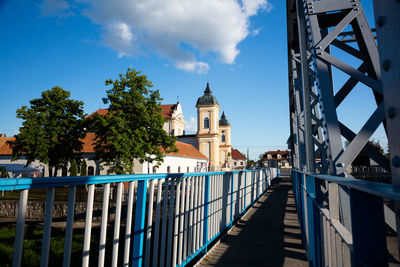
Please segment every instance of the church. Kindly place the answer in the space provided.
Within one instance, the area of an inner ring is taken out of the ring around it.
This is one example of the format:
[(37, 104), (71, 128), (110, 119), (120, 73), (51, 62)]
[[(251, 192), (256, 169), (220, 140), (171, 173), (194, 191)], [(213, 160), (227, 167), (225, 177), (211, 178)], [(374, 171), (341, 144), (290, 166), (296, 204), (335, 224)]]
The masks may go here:
[(220, 107), (216, 97), (212, 95), (209, 83), (207, 81), (207, 85), (203, 95), (199, 97), (196, 104), (197, 112), (197, 133), (193, 135), (184, 135), (178, 136), (178, 141), (192, 145), (196, 148), (209, 159), (209, 171), (227, 171), (233, 169), (231, 138), (231, 126), (223, 111), (220, 118)]

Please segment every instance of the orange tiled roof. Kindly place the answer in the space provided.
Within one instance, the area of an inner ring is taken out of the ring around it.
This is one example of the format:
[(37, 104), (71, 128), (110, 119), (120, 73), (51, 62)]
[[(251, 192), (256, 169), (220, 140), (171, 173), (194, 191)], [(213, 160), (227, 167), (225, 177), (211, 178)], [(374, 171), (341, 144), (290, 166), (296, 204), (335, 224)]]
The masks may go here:
[[(175, 144), (179, 151), (178, 152), (166, 153), (165, 155), (194, 158), (203, 159), (209, 159), (201, 153), (195, 148), (191, 145), (180, 142), (176, 142)], [(83, 146), (82, 150), (78, 153), (95, 153), (94, 147), (95, 135), (94, 133), (87, 133), (86, 137), (80, 140), (84, 141), (83, 142)], [(6, 143), (6, 141), (12, 141), (16, 139), (13, 137), (0, 137), (0, 155), (12, 155), (12, 151), (10, 147)]]
[[(162, 109), (161, 113), (165, 119), (171, 119), (172, 114), (176, 106), (176, 104), (170, 104), (166, 105), (161, 105), (161, 109)], [(94, 116), (94, 114), (105, 115), (108, 113), (108, 109), (100, 109), (87, 116), (87, 118), (90, 118)]]
[(5, 143), (8, 141), (14, 141), (15, 139), (15, 137), (0, 137), (0, 155), (12, 155), (12, 151), (8, 144)]
[(241, 152), (236, 149), (232, 149), (232, 159), (239, 160), (245, 160), (247, 159)]

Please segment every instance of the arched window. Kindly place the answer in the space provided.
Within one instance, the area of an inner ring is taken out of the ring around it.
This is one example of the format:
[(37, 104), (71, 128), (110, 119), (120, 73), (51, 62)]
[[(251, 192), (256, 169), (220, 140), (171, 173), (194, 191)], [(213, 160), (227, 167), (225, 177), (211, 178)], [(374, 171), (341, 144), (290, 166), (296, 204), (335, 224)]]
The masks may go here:
[(189, 167), (187, 167), (187, 172), (190, 172)]
[(222, 134), (221, 138), (221, 142), (224, 143), (225, 143), (225, 134)]
[(93, 166), (89, 166), (88, 169), (88, 175), (90, 176), (94, 175), (94, 167)]
[(178, 173), (182, 172), (181, 171), (181, 167), (179, 165), (178, 169)]
[(210, 127), (209, 124), (209, 118), (207, 117), (205, 118), (204, 119), (204, 128), (207, 129)]
[(170, 173), (171, 169), (170, 171), (170, 166), (167, 166), (167, 173)]
[(157, 173), (157, 167), (155, 165), (153, 168), (153, 173)]

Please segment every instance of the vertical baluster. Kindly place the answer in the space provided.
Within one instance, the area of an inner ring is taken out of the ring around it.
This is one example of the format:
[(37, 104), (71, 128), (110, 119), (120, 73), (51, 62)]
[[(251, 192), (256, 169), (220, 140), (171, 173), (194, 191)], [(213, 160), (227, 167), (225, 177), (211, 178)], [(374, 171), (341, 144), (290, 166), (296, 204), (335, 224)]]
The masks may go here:
[(125, 240), (124, 251), (123, 266), (125, 267), (129, 266), (129, 256), (130, 252), (131, 234), (132, 226), (133, 210), (133, 206), (134, 194), (135, 184), (132, 180), (129, 184), (128, 202), (127, 209), (127, 216), (126, 223)]
[(178, 252), (178, 262), (177, 260), (178, 265), (182, 265), (183, 246), (184, 226), (184, 221), (185, 215), (184, 217), (185, 209), (185, 205), (186, 185), (186, 178), (183, 178), (182, 180), (182, 184), (180, 206), (180, 210), (179, 233), (179, 240), (178, 245), (179, 243)]
[(186, 260), (188, 248), (187, 244), (188, 244), (189, 227), (188, 224), (189, 226), (188, 220), (189, 222), (189, 212), (190, 204), (189, 206), (190, 198), (190, 191), (191, 193), (190, 186), (191, 184), (193, 179), (195, 179), (193, 177), (189, 177), (187, 180), (186, 188), (187, 188), (186, 192), (185, 207), (184, 229), (184, 233), (183, 252), (183, 260)]
[(160, 219), (161, 201), (162, 191), (163, 181), (164, 180), (160, 179), (158, 180), (157, 189), (156, 209), (155, 227), (154, 230), (154, 235), (153, 254), (153, 262), (152, 266), (155, 267), (157, 266), (158, 260), (159, 237)]
[(232, 172), (230, 175), (230, 223), (232, 223), (234, 217), (233, 214), (233, 208), (234, 202), (233, 204), (234, 188), (234, 175)]
[(196, 251), (198, 251), (200, 247), (201, 229), (201, 214), (202, 202), (201, 204), (202, 186), (201, 177), (197, 177), (198, 182), (197, 197), (197, 214), (196, 229), (197, 227), (196, 234)]
[(13, 262), (12, 266), (17, 267), (21, 266), (22, 254), (23, 248), (24, 230), (26, 213), (26, 209), (28, 197), (28, 189), (25, 189), (20, 191), (20, 197), (18, 207), (18, 215), (16, 227), (16, 234), (14, 243)]
[(98, 267), (102, 267), (104, 266), (104, 262), (106, 245), (106, 237), (108, 218), (109, 198), (110, 189), (110, 185), (109, 183), (104, 185), (103, 200), (102, 212), (101, 225), (100, 240), (99, 247)]
[(118, 251), (119, 245), (120, 227), (121, 213), (123, 184), (121, 181), (117, 186), (117, 190), (116, 209), (115, 213), (114, 230), (113, 241), (112, 262), (112, 267), (116, 267), (118, 262)]
[(188, 233), (188, 257), (190, 257), (192, 253), (192, 248), (193, 230), (193, 217), (194, 191), (195, 178), (193, 178), (191, 179), (190, 190), (190, 195), (189, 210), (189, 214)]
[(72, 240), (73, 233), (74, 215), (75, 204), (76, 192), (76, 186), (71, 186), (69, 189), (68, 201), (67, 216), (64, 247), (63, 264), (64, 267), (69, 267), (70, 265), (71, 252)]
[(146, 206), (147, 186), (147, 180), (138, 181), (137, 189), (136, 208), (135, 214), (134, 235), (133, 241), (132, 262), (132, 266), (138, 266), (136, 267), (142, 266), (143, 258), (144, 237), (145, 217)]
[[(204, 217), (203, 238), (203, 245), (206, 245), (208, 241), (208, 237), (209, 219), (209, 209), (210, 189), (210, 176), (208, 175), (206, 175), (204, 181), (204, 189), (205, 187), (204, 194), (204, 214), (203, 219)], [(206, 248), (205, 251), (206, 253)]]
[(181, 181), (179, 181), (177, 182), (176, 195), (175, 214), (174, 219), (174, 223), (173, 242), (172, 261), (172, 266), (175, 267), (176, 265), (177, 258), (178, 240), (179, 219), (180, 206), (180, 199), (181, 199), (180, 195), (180, 191)]
[(95, 186), (96, 185), (92, 184), (88, 186), (87, 202), (86, 217), (85, 222), (84, 241), (82, 257), (82, 265), (83, 267), (87, 267), (89, 266), (90, 246), (91, 234), (92, 222), (93, 210), (94, 192)]
[(160, 261), (159, 266), (164, 266), (165, 264), (164, 260), (165, 258), (165, 246), (166, 242), (167, 222), (167, 212), (168, 204), (169, 190), (169, 186), (171, 183), (171, 179), (166, 178), (164, 184), (163, 204), (163, 212), (162, 227), (161, 240), (160, 257)]
[(45, 214), (45, 218), (43, 232), (42, 246), (41, 255), (41, 262), (39, 266), (44, 267), (48, 265), (49, 251), (50, 247), (51, 231), (52, 215), (54, 199), (54, 191), (55, 189), (56, 188), (52, 187), (47, 189), (46, 197)]
[(166, 266), (171, 266), (171, 258), (172, 244), (173, 232), (172, 234), (173, 226), (174, 207), (175, 197), (175, 188), (176, 182), (175, 178), (171, 180), (170, 200), (169, 206), (168, 225), (168, 230), (167, 247), (166, 262)]
[(198, 201), (198, 178), (197, 176), (194, 180), (195, 184), (194, 185), (194, 195), (193, 214), (193, 236), (192, 249), (192, 253), (195, 253), (197, 249), (197, 238), (198, 234), (197, 221)]
[(151, 180), (150, 183), (149, 202), (148, 212), (146, 238), (146, 246), (145, 255), (144, 266), (149, 266), (150, 264), (150, 256), (151, 240), (152, 228), (153, 208), (154, 190), (155, 180)]

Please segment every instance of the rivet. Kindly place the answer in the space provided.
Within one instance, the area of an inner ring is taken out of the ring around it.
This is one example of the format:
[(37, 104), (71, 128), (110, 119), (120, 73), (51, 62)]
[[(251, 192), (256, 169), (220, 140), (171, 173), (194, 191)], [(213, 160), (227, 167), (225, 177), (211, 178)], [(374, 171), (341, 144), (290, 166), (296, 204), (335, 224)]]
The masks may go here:
[(390, 68), (391, 66), (390, 61), (386, 59), (386, 60), (383, 61), (382, 66), (383, 70), (387, 72)]
[(387, 110), (387, 114), (390, 119), (393, 119), (395, 117), (396, 113), (396, 109), (393, 107), (389, 107)]
[(379, 16), (381, 17), (378, 17), (377, 22), (377, 24), (379, 27), (383, 27), (385, 23), (385, 18), (383, 16)]
[(394, 156), (392, 159), (392, 164), (395, 168), (399, 168), (400, 166), (400, 157), (398, 156)]

